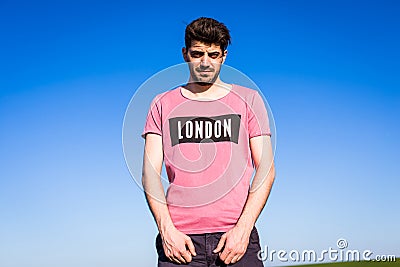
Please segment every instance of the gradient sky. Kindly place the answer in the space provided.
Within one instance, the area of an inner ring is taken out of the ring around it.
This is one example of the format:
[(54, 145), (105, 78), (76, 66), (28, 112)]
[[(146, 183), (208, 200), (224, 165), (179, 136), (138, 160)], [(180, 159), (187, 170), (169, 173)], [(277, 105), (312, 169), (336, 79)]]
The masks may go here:
[[(257, 223), (262, 245), (276, 250), (311, 249), (318, 251), (336, 246), (338, 238), (346, 238), (350, 249), (371, 249), (375, 254), (393, 254), (400, 256), (399, 204), (400, 60), (400, 5), (398, 1), (291, 0), (287, 1), (174, 2), (92, 1), (2, 1), (0, 8), (0, 267), (50, 267), (155, 266), (156, 258), (154, 243), (156, 228), (141, 191), (134, 181), (125, 163), (122, 145), (122, 127), (125, 111), (136, 90), (154, 74), (170, 66), (182, 63), (181, 50), (186, 24), (200, 16), (213, 17), (225, 23), (231, 31), (233, 40), (226, 63), (247, 75), (261, 90), (270, 105), (276, 124), (276, 181), (267, 205)], [(139, 146), (136, 151), (139, 159), (143, 148)], [(154, 95), (149, 91), (146, 96), (149, 102)], [(144, 126), (138, 117), (137, 130)], [(280, 265), (280, 262), (265, 262), (269, 265)]]

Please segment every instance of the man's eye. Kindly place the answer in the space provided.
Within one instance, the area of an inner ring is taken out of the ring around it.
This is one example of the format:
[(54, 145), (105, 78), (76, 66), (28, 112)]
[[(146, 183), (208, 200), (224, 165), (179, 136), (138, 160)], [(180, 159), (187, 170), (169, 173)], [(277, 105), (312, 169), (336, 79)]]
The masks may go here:
[(217, 52), (215, 53), (209, 53), (209, 57), (213, 59), (214, 59), (218, 58), (220, 54)]
[(199, 58), (203, 56), (204, 54), (204, 52), (200, 52), (194, 51), (195, 52), (191, 52), (191, 56), (195, 58)]

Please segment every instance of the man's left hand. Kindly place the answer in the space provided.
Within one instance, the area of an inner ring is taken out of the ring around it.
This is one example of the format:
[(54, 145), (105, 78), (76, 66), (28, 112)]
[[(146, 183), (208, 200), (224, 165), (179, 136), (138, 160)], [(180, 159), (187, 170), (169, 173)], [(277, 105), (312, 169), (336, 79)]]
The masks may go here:
[(231, 264), (235, 263), (241, 259), (245, 253), (247, 249), (251, 232), (251, 228), (250, 230), (243, 227), (236, 226), (222, 235), (220, 240), (216, 248), (213, 252), (218, 253), (221, 260), (226, 264)]

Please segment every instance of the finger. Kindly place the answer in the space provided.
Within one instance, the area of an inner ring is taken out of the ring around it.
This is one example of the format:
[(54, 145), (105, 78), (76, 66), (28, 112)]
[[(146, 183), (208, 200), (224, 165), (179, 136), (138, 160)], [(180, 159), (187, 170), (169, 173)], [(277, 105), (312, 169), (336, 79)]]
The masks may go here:
[(170, 258), (172, 255), (171, 250), (168, 248), (164, 247), (164, 253), (166, 256), (166, 257)]
[(180, 255), (176, 255), (175, 258), (176, 260), (177, 258), (178, 263), (186, 263), (185, 257), (184, 259), (183, 256), (179, 254)]
[(226, 239), (226, 234), (223, 234), (220, 239), (218, 243), (216, 248), (214, 249), (213, 253), (217, 253), (221, 251), (221, 250), (224, 246)]
[(181, 255), (178, 259), (179, 261), (179, 263), (187, 263), (185, 258)]
[(187, 250), (182, 253), (182, 257), (183, 257), (186, 263), (187, 263), (191, 262), (192, 258), (192, 253), (191, 255), (190, 251)]
[(232, 252), (228, 254), (224, 261), (225, 264), (230, 264), (232, 262), (233, 258), (237, 256), (237, 254), (233, 252)]
[(176, 263), (181, 264), (181, 262), (177, 259), (174, 257), (173, 256), (172, 261)]
[(231, 263), (233, 264), (234, 263), (238, 262), (241, 258), (243, 256), (239, 255), (235, 255), (237, 256), (234, 256), (230, 262)]
[(222, 252), (220, 252), (219, 256), (221, 260), (225, 262), (226, 259), (228, 258), (229, 254), (233, 253), (233, 251), (229, 250), (225, 247)]
[(185, 259), (179, 254), (177, 253), (173, 255), (173, 260), (178, 263), (180, 264), (182, 263), (186, 263)]
[(186, 242), (187, 248), (188, 246), (189, 252), (192, 254), (190, 255), (196, 256), (195, 246), (194, 245), (191, 239), (190, 240), (190, 236), (189, 238)]
[(239, 255), (239, 256), (236, 261), (237, 263), (239, 261), (243, 258), (244, 254), (243, 254)]
[(180, 262), (176, 260), (173, 256), (168, 256), (168, 258), (171, 262), (175, 262), (180, 264)]

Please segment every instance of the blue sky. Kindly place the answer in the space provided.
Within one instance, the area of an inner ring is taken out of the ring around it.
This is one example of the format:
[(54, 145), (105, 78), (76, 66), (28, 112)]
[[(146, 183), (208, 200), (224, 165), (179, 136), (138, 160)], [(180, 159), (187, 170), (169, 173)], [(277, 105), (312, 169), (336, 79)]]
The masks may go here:
[[(226, 63), (247, 75), (262, 91), (273, 111), (277, 132), (276, 168), (277, 177), (270, 199), (257, 224), (262, 244), (276, 250), (311, 249), (319, 251), (335, 246), (337, 238), (346, 238), (350, 249), (370, 249), (376, 254), (399, 254), (400, 240), (398, 204), (399, 172), (400, 59), (399, 18), (400, 4), (396, 1), (282, 1), (193, 3), (186, 1), (171, 3), (120, 1), (4, 1), (0, 2), (0, 148), (0, 265), (5, 267), (40, 266), (156, 266), (154, 242), (156, 228), (141, 191), (132, 178), (126, 166), (122, 149), (122, 127), (125, 111), (136, 90), (152, 75), (168, 67), (182, 62), (180, 51), (183, 41), (185, 24), (200, 16), (210, 16), (222, 21), (230, 28), (233, 40)], [(137, 155), (142, 154), (142, 147), (137, 147)], [(142, 128), (139, 117), (136, 127)], [(265, 262), (270, 266), (280, 262)]]

